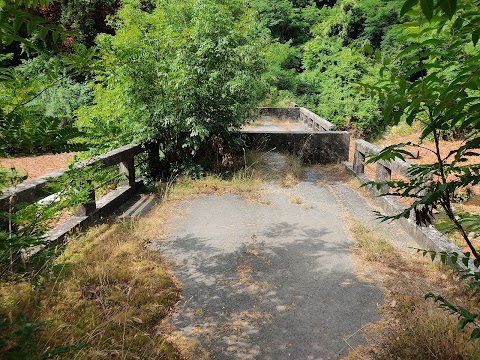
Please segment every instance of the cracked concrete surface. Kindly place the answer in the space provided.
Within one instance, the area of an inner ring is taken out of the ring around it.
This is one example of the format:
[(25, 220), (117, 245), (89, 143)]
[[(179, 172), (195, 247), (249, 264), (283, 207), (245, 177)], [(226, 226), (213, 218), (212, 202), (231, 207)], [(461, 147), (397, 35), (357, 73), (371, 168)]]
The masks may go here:
[[(372, 282), (365, 282), (357, 277), (354, 270), (354, 257), (350, 249), (352, 243), (345, 229), (345, 216), (353, 216), (361, 222), (370, 223), (375, 220), (368, 202), (343, 182), (334, 180), (322, 181), (322, 170), (308, 169), (299, 185), (288, 189), (280, 187), (275, 169), (282, 166), (282, 155), (272, 153), (267, 155), (272, 176), (265, 186), (265, 203), (250, 202), (231, 194), (221, 196), (211, 195), (190, 198), (179, 205), (182, 215), (174, 218), (168, 224), (169, 237), (156, 244), (166, 258), (174, 264), (175, 273), (184, 286), (179, 310), (170, 321), (177, 334), (196, 342), (194, 353), (200, 355), (204, 349), (212, 359), (337, 359), (347, 354), (351, 347), (363, 342), (361, 329), (380, 318), (376, 308), (383, 303), (383, 292)], [(402, 239), (402, 247), (412, 240), (391, 225), (378, 225), (378, 230)], [(292, 197), (299, 200), (291, 202)]]

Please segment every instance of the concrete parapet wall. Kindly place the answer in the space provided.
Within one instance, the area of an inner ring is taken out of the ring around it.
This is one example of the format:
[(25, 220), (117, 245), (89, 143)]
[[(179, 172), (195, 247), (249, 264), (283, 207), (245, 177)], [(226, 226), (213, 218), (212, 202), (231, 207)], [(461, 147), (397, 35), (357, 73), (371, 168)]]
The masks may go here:
[[(143, 180), (135, 178), (135, 165), (134, 156), (144, 152), (148, 154), (150, 164), (153, 168), (159, 160), (158, 143), (140, 145), (136, 144), (127, 145), (109, 152), (75, 164), (73, 169), (81, 169), (91, 166), (106, 167), (118, 165), (118, 171), (125, 176), (126, 180), (115, 189), (107, 193), (97, 200), (95, 194), (96, 188), (89, 189), (89, 196), (87, 202), (79, 206), (74, 215), (44, 235), (46, 245), (55, 245), (62, 241), (67, 234), (101, 217), (107, 216), (114, 211), (143, 186)], [(48, 185), (51, 181), (64, 175), (68, 169), (61, 169), (43, 176), (17, 185), (0, 192), (0, 212), (7, 211), (13, 213), (18, 210), (18, 205), (23, 203), (30, 204), (51, 196), (47, 191)], [(30, 253), (39, 251), (41, 246), (34, 249), (28, 249)]]
[[(13, 187), (3, 190), (0, 194), (0, 211), (7, 211), (10, 205), (21, 203), (32, 203), (38, 199), (46, 197), (48, 194), (45, 190), (48, 183), (53, 179), (59, 178), (65, 174), (68, 169), (64, 168), (31, 180), (23, 182)], [(79, 169), (94, 165), (98, 165), (102, 167), (111, 166), (126, 161), (133, 161), (134, 156), (146, 150), (141, 145), (131, 144), (122, 147), (109, 152), (75, 164), (73, 168)]]
[(293, 103), (291, 107), (261, 107), (257, 108), (256, 113), (257, 116), (268, 116), (275, 117), (281, 119), (287, 119), (298, 120), (314, 130), (323, 131), (332, 131), (336, 130), (336, 126), (327, 120), (322, 118), (308, 109), (299, 106)]
[(318, 164), (337, 163), (348, 159), (350, 139), (350, 133), (343, 131), (305, 132), (281, 132), (247, 131), (242, 133), (245, 138), (247, 148), (268, 151), (273, 149), (290, 153), (302, 157), (305, 163)]
[(316, 114), (306, 108), (300, 107), (300, 113), (299, 117), (300, 121), (301, 121), (314, 129), (321, 131), (332, 131), (336, 130), (336, 126), (330, 122), (322, 118)]
[[(411, 164), (409, 161), (403, 161), (399, 159), (397, 159), (387, 162), (382, 160), (377, 162), (383, 166), (391, 171), (399, 174), (406, 177), (407, 175), (407, 170), (410, 168)], [(363, 155), (363, 158), (368, 155), (374, 154), (375, 155), (379, 154), (381, 151), (383, 149), (364, 140), (355, 140), (355, 149), (356, 155)], [(364, 161), (365, 159), (361, 160)]]
[[(414, 238), (420, 248), (437, 252), (441, 252), (462, 254), (463, 251), (432, 226), (421, 226), (416, 224), (414, 216), (410, 216), (410, 218), (401, 218), (397, 220), (402, 227), (408, 234)], [(378, 154), (382, 149), (363, 140), (355, 140), (355, 151), (353, 164), (348, 162), (344, 162), (346, 169), (359, 179), (363, 185), (373, 180), (364, 174), (364, 168), (366, 156), (370, 154)], [(384, 213), (389, 216), (393, 216), (402, 213), (407, 207), (394, 196), (388, 195), (389, 189), (385, 188), (379, 191), (376, 187), (368, 185), (364, 187), (371, 195), (375, 196)], [(407, 161), (402, 161), (398, 159), (390, 162), (380, 161), (376, 162), (376, 182), (382, 182), (391, 179), (392, 172), (406, 176), (409, 168), (412, 164)], [(455, 266), (461, 270), (468, 270), (460, 261)], [(475, 270), (472, 259), (469, 264), (469, 270)], [(385, 172), (381, 171), (388, 170)]]

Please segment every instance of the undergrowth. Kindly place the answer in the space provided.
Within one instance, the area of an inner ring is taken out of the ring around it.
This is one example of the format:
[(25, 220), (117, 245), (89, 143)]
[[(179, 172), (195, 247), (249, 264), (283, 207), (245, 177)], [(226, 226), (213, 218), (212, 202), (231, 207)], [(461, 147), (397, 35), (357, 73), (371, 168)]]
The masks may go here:
[(350, 226), (352, 235), (357, 242), (354, 249), (363, 261), (357, 264), (357, 270), (370, 281), (380, 283), (384, 289), (384, 304), (379, 309), (383, 319), (376, 323), (368, 325), (363, 332), (368, 345), (357, 346), (345, 359), (368, 359), (387, 360), (394, 359), (432, 359), (447, 360), (480, 359), (479, 344), (469, 340), (470, 336), (468, 331), (457, 331), (458, 316), (447, 314), (432, 302), (424, 299), (427, 293), (441, 291), (444, 296), (454, 299), (461, 307), (479, 309), (477, 298), (473, 298), (469, 287), (449, 268), (439, 263), (433, 263), (418, 255), (399, 251), (391, 245), (375, 230), (354, 222)]
[(174, 200), (182, 200), (191, 195), (200, 195), (211, 194), (222, 195), (228, 193), (234, 193), (252, 201), (262, 201), (262, 182), (265, 176), (265, 161), (263, 157), (263, 153), (256, 151), (249, 151), (241, 158), (236, 159), (234, 166), (227, 171), (218, 173), (210, 173), (198, 179), (193, 179), (187, 174), (181, 175), (163, 183), (159, 184), (159, 191), (162, 196), (168, 195), (169, 199)]
[(162, 330), (162, 322), (174, 309), (179, 299), (180, 286), (156, 251), (149, 249), (148, 244), (164, 237), (163, 226), (174, 210), (173, 204), (193, 194), (214, 194), (235, 193), (252, 200), (260, 199), (264, 162), (262, 154), (258, 152), (248, 152), (239, 162), (238, 166), (227, 172), (209, 175), (193, 181), (189, 176), (181, 176), (161, 184), (159, 191), (163, 201), (142, 218), (138, 220), (111, 221), (93, 227), (83, 234), (71, 237), (63, 247), (54, 252), (44, 251), (37, 270), (22, 274), (14, 274), (0, 282), (0, 358), (11, 359), (43, 359), (55, 357), (73, 359), (178, 359), (184, 352), (181, 342), (171, 334)]
[(358, 251), (363, 259), (369, 261), (376, 261), (387, 262), (393, 260), (395, 248), (385, 240), (385, 238), (378, 233), (369, 228), (366, 227), (356, 220), (349, 219), (350, 226), (350, 230), (355, 240), (355, 247)]
[(156, 327), (173, 309), (179, 298), (179, 287), (163, 262), (154, 252), (144, 247), (149, 235), (157, 235), (153, 232), (152, 217), (136, 221), (125, 221), (99, 225), (91, 229), (84, 235), (71, 239), (66, 246), (64, 252), (31, 278), (20, 278), (16, 281), (5, 282), (0, 285), (0, 315), (8, 324), (2, 335), (2, 340), (9, 339), (0, 351), (0, 357), (7, 357), (9, 351), (23, 345), (24, 338), (12, 336), (18, 329), (18, 319), (28, 319), (33, 324), (42, 324), (42, 329), (35, 334), (34, 339), (38, 344), (26, 358), (35, 358), (49, 350), (67, 345), (76, 346), (75, 351), (68, 352), (65, 358), (76, 359), (178, 359), (176, 351), (163, 336), (157, 334)]

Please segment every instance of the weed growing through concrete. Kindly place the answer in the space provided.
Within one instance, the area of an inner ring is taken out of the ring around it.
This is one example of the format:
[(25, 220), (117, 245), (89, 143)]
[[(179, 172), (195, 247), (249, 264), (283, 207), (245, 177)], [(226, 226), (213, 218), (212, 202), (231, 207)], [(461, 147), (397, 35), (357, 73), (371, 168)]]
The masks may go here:
[(395, 250), (393, 246), (385, 240), (385, 238), (371, 228), (368, 228), (356, 220), (349, 219), (350, 226), (350, 230), (355, 241), (355, 246), (362, 258), (368, 261), (378, 261), (385, 262), (394, 261), (395, 254)]
[(301, 198), (292, 194), (288, 196), (288, 198), (290, 203), (300, 205), (304, 203), (304, 199)]
[(293, 155), (286, 155), (287, 163), (285, 168), (281, 176), (280, 180), (281, 186), (288, 188), (297, 185), (301, 179), (303, 174), (303, 162), (301, 158), (297, 156)]

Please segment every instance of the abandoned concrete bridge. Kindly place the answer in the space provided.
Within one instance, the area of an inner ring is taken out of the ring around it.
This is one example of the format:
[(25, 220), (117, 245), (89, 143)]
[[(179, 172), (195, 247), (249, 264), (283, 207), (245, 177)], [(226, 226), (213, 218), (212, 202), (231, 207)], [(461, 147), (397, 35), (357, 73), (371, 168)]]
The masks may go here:
[[(357, 268), (351, 249), (354, 239), (347, 226), (353, 220), (374, 231), (379, 232), (400, 249), (417, 246), (437, 250), (455, 251), (454, 247), (431, 228), (418, 228), (409, 218), (397, 223), (379, 223), (372, 210), (397, 211), (403, 206), (386, 196), (376, 203), (351, 183), (355, 177), (365, 182), (364, 168), (365, 156), (380, 151), (372, 145), (360, 140), (355, 143), (353, 165), (348, 163), (350, 135), (346, 132), (334, 130), (334, 126), (306, 109), (295, 107), (285, 109), (260, 109), (258, 122), (243, 129), (249, 147), (264, 150), (268, 176), (261, 194), (253, 201), (231, 194), (192, 197), (178, 204), (179, 214), (168, 221), (168, 237), (153, 244), (173, 264), (175, 273), (183, 284), (182, 300), (169, 324), (177, 334), (193, 344), (193, 358), (234, 359), (334, 359), (343, 357), (356, 345), (362, 343), (369, 324), (379, 319), (378, 306), (383, 305), (383, 292), (370, 278), (374, 275)], [(148, 151), (150, 161), (155, 161), (158, 151), (154, 144), (149, 146), (131, 145), (76, 165), (77, 168), (95, 165), (105, 167), (119, 165), (121, 172), (126, 174), (127, 182), (97, 200), (93, 189), (90, 199), (75, 215), (49, 232), (46, 237), (55, 245), (70, 231), (108, 214), (129, 200), (142, 183), (135, 175), (135, 156)], [(0, 197), (0, 210), (16, 203), (38, 201), (46, 196), (45, 188), (50, 179), (60, 176), (66, 171), (62, 170), (6, 190)], [(279, 175), (286, 164), (286, 152), (301, 156), (307, 164), (331, 164), (305, 167), (299, 183), (289, 188), (281, 187)], [(404, 173), (409, 163), (377, 163), (377, 180), (387, 179), (395, 172)], [(140, 214), (148, 209), (149, 203), (140, 201), (130, 206), (129, 214)]]

